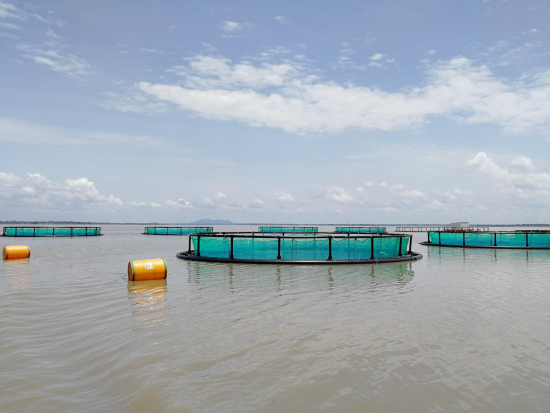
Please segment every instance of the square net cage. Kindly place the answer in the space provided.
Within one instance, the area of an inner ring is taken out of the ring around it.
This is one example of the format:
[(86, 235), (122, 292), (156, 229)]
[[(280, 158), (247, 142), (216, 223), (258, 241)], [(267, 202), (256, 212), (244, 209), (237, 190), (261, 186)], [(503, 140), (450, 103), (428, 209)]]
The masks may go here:
[(213, 227), (144, 227), (144, 234), (149, 235), (187, 235), (197, 233), (213, 233)]
[(3, 227), (3, 235), (11, 237), (60, 237), (97, 236), (101, 235), (101, 227)]
[(428, 232), (430, 244), (449, 246), (486, 247), (521, 248), (549, 248), (550, 244), (550, 236), (549, 232), (534, 233), (526, 232), (433, 232)]
[(318, 233), (318, 227), (305, 227), (283, 226), (262, 226), (258, 228), (258, 232), (265, 233)]
[(386, 227), (336, 227), (335, 232), (338, 233), (362, 234), (377, 233), (385, 233), (386, 231)]

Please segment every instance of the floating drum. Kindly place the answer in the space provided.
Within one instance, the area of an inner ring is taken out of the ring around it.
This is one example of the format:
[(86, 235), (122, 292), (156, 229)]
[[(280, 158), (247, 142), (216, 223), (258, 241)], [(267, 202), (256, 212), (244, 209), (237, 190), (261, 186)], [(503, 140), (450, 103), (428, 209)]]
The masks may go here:
[(164, 280), (167, 276), (167, 272), (166, 261), (161, 258), (157, 259), (131, 261), (128, 264), (128, 280), (131, 281)]
[(19, 259), (30, 258), (30, 250), (29, 246), (25, 245), (19, 245), (15, 246), (3, 246), (3, 260)]

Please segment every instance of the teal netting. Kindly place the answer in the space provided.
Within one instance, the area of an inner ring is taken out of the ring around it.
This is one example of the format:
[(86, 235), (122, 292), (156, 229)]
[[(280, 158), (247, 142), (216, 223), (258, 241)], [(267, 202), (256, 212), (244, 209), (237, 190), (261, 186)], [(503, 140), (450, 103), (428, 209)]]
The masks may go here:
[(465, 246), (487, 246), (510, 247), (549, 247), (550, 243), (550, 234), (514, 233), (465, 233), (459, 232), (455, 233), (433, 232), (429, 232), (429, 235), (431, 243), (445, 245), (463, 245), (463, 234), (465, 235)]
[(287, 227), (279, 226), (277, 227), (259, 227), (259, 232), (268, 233), (318, 233), (318, 227)]
[[(289, 238), (281, 237), (281, 259), (291, 261), (320, 261), (327, 260), (329, 256), (329, 242), (328, 238), (299, 237)], [(277, 260), (278, 238), (244, 237), (234, 237), (234, 259), (266, 260)], [(332, 238), (332, 260), (363, 260), (371, 258), (371, 238)], [(231, 248), (231, 237), (201, 237), (199, 252), (202, 257), (230, 258)], [(400, 246), (400, 237), (375, 237), (373, 249), (374, 258), (389, 258), (399, 256)], [(402, 255), (406, 255), (408, 250), (408, 237), (402, 237)], [(197, 254), (197, 236), (192, 236), (191, 241)]]
[(386, 232), (386, 227), (336, 227), (336, 232), (339, 233), (382, 233)]
[(144, 233), (150, 235), (184, 235), (196, 233), (213, 233), (213, 227), (145, 227)]
[(101, 227), (32, 227), (5, 227), (3, 232), (5, 236), (20, 237), (48, 237), (55, 236), (59, 237), (82, 236), (94, 236), (101, 235)]

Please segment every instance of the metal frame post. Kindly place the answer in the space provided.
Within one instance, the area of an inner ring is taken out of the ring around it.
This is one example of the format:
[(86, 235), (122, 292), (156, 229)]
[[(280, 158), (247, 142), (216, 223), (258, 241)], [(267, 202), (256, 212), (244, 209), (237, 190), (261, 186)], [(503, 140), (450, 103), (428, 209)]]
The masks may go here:
[(439, 230), (438, 235), (438, 242), (439, 240), (438, 244), (441, 245), (441, 233)]
[(234, 259), (234, 236), (230, 236), (230, 259)]
[(494, 233), (494, 247), (497, 246), (497, 233)]
[(329, 242), (329, 246), (328, 261), (332, 261), (333, 260), (332, 255), (332, 238), (330, 235), (328, 238)]
[(281, 237), (278, 237), (278, 251), (277, 260), (281, 260)]
[(413, 254), (412, 253), (412, 244), (413, 236), (409, 236), (409, 255)]
[(526, 233), (525, 236), (526, 234), (526, 247), (529, 247), (529, 239), (528, 235), (530, 234)]
[(463, 246), (465, 246), (465, 232), (463, 232)]
[(188, 238), (188, 253), (191, 253), (191, 235), (189, 235)]
[(201, 257), (200, 250), (200, 240), (201, 238), (199, 234), (197, 237), (198, 238), (197, 241), (197, 246), (196, 253), (195, 255), (199, 257), (200, 255)]
[(400, 236), (399, 248), (399, 252), (398, 256), (402, 256), (402, 238), (404, 237)]
[(374, 256), (374, 239), (375, 239), (372, 235), (371, 240), (371, 254), (370, 258), (372, 261), (375, 257)]

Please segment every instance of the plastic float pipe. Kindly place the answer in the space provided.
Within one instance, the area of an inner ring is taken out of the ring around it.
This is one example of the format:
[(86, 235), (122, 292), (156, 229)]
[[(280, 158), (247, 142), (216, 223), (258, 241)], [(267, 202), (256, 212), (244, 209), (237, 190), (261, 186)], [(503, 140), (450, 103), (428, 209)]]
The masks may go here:
[(166, 261), (161, 258), (156, 259), (130, 261), (128, 264), (128, 280), (132, 281), (164, 280), (167, 276), (167, 270)]
[(3, 246), (3, 260), (20, 259), (30, 258), (30, 250), (29, 246), (25, 245), (18, 245), (14, 246)]

